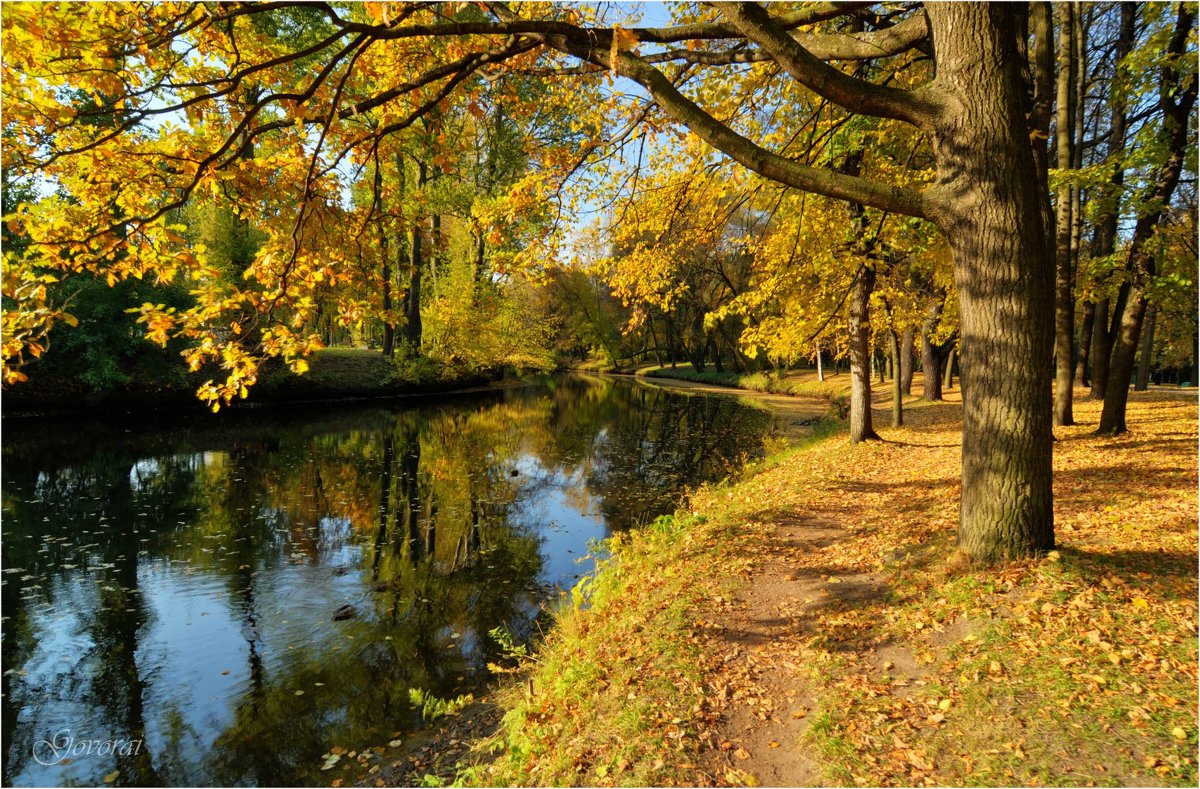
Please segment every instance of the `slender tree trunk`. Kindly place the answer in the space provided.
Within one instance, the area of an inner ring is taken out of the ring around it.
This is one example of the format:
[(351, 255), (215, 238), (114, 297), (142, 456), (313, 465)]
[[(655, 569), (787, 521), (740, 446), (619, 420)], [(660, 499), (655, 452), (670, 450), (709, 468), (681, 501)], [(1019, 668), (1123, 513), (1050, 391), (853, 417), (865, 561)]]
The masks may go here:
[[(1072, 168), (1076, 170), (1082, 169), (1086, 124), (1085, 100), (1088, 84), (1088, 52), (1086, 40), (1088, 29), (1084, 22), (1088, 11), (1081, 7), (1076, 9), (1073, 16), (1075, 69), (1074, 104), (1075, 111), (1072, 159)], [(1087, 386), (1088, 361), (1094, 317), (1094, 305), (1088, 300), (1084, 305), (1084, 318), (1080, 325), (1080, 339), (1075, 351), (1076, 362), (1075, 377), (1079, 386)], [(1074, 282), (1078, 282), (1078, 273), (1082, 247), (1083, 219), (1082, 201), (1083, 189), (1077, 185), (1071, 191), (1071, 204), (1072, 222), (1070, 255)]]
[(1138, 363), (1137, 379), (1135, 385), (1135, 391), (1147, 391), (1150, 378), (1150, 373), (1153, 360), (1154, 338), (1156, 311), (1154, 304), (1150, 304), (1147, 309), (1143, 331), (1141, 350)]
[[(1179, 75), (1174, 67), (1165, 67), (1161, 69), (1160, 103), (1163, 119), (1160, 137), (1168, 154), (1143, 198), (1143, 204), (1152, 208), (1140, 215), (1135, 226), (1127, 257), (1127, 270), (1132, 273), (1127, 302), (1120, 316), (1120, 329), (1114, 344), (1098, 434), (1113, 435), (1126, 431), (1126, 408), (1142, 321), (1148, 303), (1147, 290), (1155, 275), (1155, 255), (1150, 242), (1173, 195), (1183, 169), (1188, 142), (1188, 123), (1197, 95), (1197, 77), (1193, 71), (1180, 91)], [(1179, 5), (1176, 26), (1167, 51), (1175, 58), (1182, 58), (1195, 17), (1188, 5)]]
[(945, 363), (944, 389), (948, 390), (953, 388), (954, 363), (955, 359), (955, 351), (952, 347), (948, 352)]
[(1091, 360), (1092, 367), (1090, 399), (1102, 401), (1108, 378), (1109, 362), (1112, 346), (1109, 331), (1109, 316), (1111, 304), (1107, 297), (1094, 303)]
[[(903, 393), (901, 375), (894, 374), (892, 378), (892, 427), (903, 427)], [(890, 342), (890, 353), (893, 371), (898, 370), (900, 366), (901, 342), (895, 330), (889, 330), (888, 335)]]
[(483, 229), (481, 226), (477, 231), (475, 242), (474, 273), (473, 278), (477, 284), (483, 282), (485, 278), (486, 266), (486, 237)]
[(382, 352), (385, 358), (391, 359), (394, 355), (395, 328), (391, 314), (393, 306), (392, 299), (392, 276), (388, 234), (389, 229), (385, 220), (387, 212), (382, 189), (382, 170), (379, 159), (375, 158), (374, 187), (376, 205), (380, 213), (377, 224), (378, 231), (382, 281), (381, 304), (384, 315), (383, 329)]
[[(1074, 220), (1072, 212), (1072, 187), (1063, 184), (1057, 191), (1054, 221), (1056, 273), (1055, 294), (1055, 356), (1054, 425), (1073, 425), (1074, 326), (1074, 275), (1071, 242)], [(1075, 84), (1076, 80), (1074, 5), (1070, 3), (1059, 3), (1060, 31), (1057, 54), (1058, 69), (1056, 134), (1056, 167), (1063, 171), (1071, 169), (1074, 159)]]
[[(1113, 97), (1107, 155), (1114, 167), (1110, 180), (1110, 206), (1099, 220), (1097, 227), (1095, 257), (1105, 257), (1114, 254), (1118, 226), (1119, 208), (1116, 198), (1124, 188), (1124, 168), (1122, 160), (1127, 124), (1125, 101), (1118, 96)], [(1111, 326), (1109, 321), (1111, 304), (1107, 298), (1096, 302), (1091, 359), (1092, 365), (1092, 383), (1090, 398), (1103, 401), (1107, 387), (1114, 338), (1124, 310), (1126, 287), (1122, 286), (1113, 314)], [(1136, 3), (1122, 3), (1120, 7), (1121, 20), (1114, 55), (1116, 62), (1120, 63), (1133, 48), (1138, 9)]]
[[(440, 272), (444, 250), (442, 227), (442, 216), (434, 213), (431, 218), (431, 227), (429, 249), (426, 255), (429, 262), (429, 270), (432, 276), (433, 292), (438, 293), (438, 279)], [(436, 179), (437, 174), (436, 170), (434, 180)]]
[(871, 388), (869, 335), (870, 331), (869, 314), (869, 301), (875, 284), (876, 274), (873, 266), (868, 263), (861, 267), (853, 285), (849, 305), (849, 340), (851, 387), (850, 416), (850, 437), (852, 444), (879, 438), (873, 429), (871, 406)]
[(944, 3), (925, 6), (938, 52), (938, 79), (953, 107), (939, 122), (933, 140), (941, 185), (956, 196), (939, 222), (953, 252), (960, 311), (962, 389), (983, 395), (964, 398), (962, 492), (958, 546), (972, 557), (986, 559), (1028, 556), (1054, 547), (1051, 477), (1051, 379), (1054, 265), (1040, 203), (1041, 193), (1030, 143), (1017, 43), (1023, 9), (1019, 4)]
[(661, 368), (664, 363), (661, 346), (658, 341), (653, 319), (648, 322), (650, 335), (654, 348), (654, 354), (657, 365)]
[[(420, 310), (422, 278), (425, 262), (425, 219), (419, 219), (414, 222), (410, 247), (411, 255), (409, 270), (409, 281), (404, 303), (406, 324), (404, 332), (408, 355), (414, 358), (420, 355), (422, 336), (422, 327)], [(418, 162), (418, 190), (427, 184), (428, 168), (424, 162)]]
[(1095, 318), (1096, 304), (1089, 301), (1084, 303), (1084, 311), (1080, 329), (1080, 338), (1079, 351), (1076, 364), (1075, 381), (1077, 386), (1084, 387), (1089, 386), (1088, 370)]
[(913, 349), (914, 341), (914, 329), (911, 325), (903, 329), (900, 342), (901, 346), (901, 355), (900, 374), (902, 378), (902, 391), (904, 395), (911, 396), (912, 384), (915, 367), (915, 361)]
[(720, 353), (720, 349), (718, 344), (713, 336), (710, 333), (706, 343), (711, 353), (715, 370), (719, 373), (724, 373), (724, 364)]
[(1193, 385), (1196, 383), (1195, 379), (1200, 371), (1200, 332), (1193, 332), (1193, 354), (1191, 376)]
[(819, 382), (825, 382), (825, 377), (823, 367), (823, 351), (818, 347), (816, 355), (816, 368)]

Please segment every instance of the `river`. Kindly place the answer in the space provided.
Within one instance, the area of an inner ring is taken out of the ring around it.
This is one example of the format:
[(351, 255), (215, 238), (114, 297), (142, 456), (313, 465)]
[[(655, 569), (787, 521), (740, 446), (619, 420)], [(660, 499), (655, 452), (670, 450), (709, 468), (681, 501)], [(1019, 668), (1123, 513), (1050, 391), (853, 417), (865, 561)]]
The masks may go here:
[(566, 375), (545, 383), (505, 391), (383, 405), (337, 404), (125, 422), (121, 420), (5, 420), (3, 441), (3, 778), (7, 785), (327, 785), (321, 757), (333, 747), (385, 742), (423, 725), (413, 691), (443, 699), (478, 690), (489, 678), (488, 663), (504, 659), (495, 631), (526, 642), (547, 624), (546, 612), (590, 567), (595, 542), (673, 510), (688, 486), (721, 478), (764, 453), (784, 428), (777, 417), (728, 397), (662, 390), (627, 381)]

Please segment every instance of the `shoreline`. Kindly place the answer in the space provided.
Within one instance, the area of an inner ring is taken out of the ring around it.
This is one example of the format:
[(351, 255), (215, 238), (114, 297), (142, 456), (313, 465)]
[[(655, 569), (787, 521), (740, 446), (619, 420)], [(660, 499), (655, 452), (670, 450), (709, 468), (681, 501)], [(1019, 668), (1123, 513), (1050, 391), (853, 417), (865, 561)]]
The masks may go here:
[[(644, 386), (687, 393), (735, 398), (745, 405), (762, 409), (790, 423), (783, 432), (789, 444), (757, 461), (748, 462), (726, 479), (687, 490), (684, 495), (688, 503), (705, 502), (700, 512), (688, 515), (685, 508), (664, 516), (637, 531), (605, 541), (611, 555), (570, 594), (562, 597), (552, 625), (532, 648), (539, 657), (549, 645), (565, 640), (563, 631), (574, 632), (580, 620), (602, 615), (611, 597), (600, 588), (625, 584), (632, 577), (639, 586), (647, 574), (659, 570), (663, 552), (683, 551), (699, 534), (703, 543), (724, 540), (743, 542), (713, 505), (715, 491), (732, 490), (796, 452), (803, 452), (836, 435), (843, 421), (834, 414), (828, 399), (809, 395), (788, 395), (663, 377), (567, 369), (564, 374), (623, 380)], [(434, 779), (436, 785), (497, 785), (488, 768), (496, 756), (483, 748), (499, 741), (508, 715), (523, 701), (535, 698), (545, 680), (532, 662), (514, 675), (496, 675), (465, 710), (411, 735), (395, 748), (364, 744), (360, 751), (368, 760), (359, 764), (368, 770), (353, 777), (354, 785), (373, 786), (380, 778), (390, 785), (419, 785)], [(679, 591), (689, 602), (688, 609), (716, 588), (728, 596), (738, 587), (736, 581), (711, 577), (691, 579)], [(582, 608), (572, 604), (578, 590), (586, 603)], [(639, 780), (640, 785), (663, 785), (653, 781)]]
[[(227, 405), (222, 404), (220, 413), (240, 413), (281, 410), (334, 404), (363, 405), (420, 399), (438, 396), (458, 396), (503, 391), (534, 385), (532, 381), (519, 378), (496, 378), (484, 376), (470, 376), (463, 378), (399, 388), (393, 392), (377, 394), (354, 394), (315, 396), (300, 391), (299, 396), (291, 397), (274, 392), (262, 399), (254, 399), (253, 389), (248, 400), (236, 400)], [(18, 399), (18, 405), (9, 408), (4, 405), (5, 396), (0, 396), (0, 420), (68, 420), (104, 417), (152, 416), (158, 417), (212, 415), (211, 411), (191, 392), (174, 391), (162, 398), (146, 400), (116, 396), (101, 398), (93, 403), (81, 400), (65, 404), (53, 404), (37, 407)]]

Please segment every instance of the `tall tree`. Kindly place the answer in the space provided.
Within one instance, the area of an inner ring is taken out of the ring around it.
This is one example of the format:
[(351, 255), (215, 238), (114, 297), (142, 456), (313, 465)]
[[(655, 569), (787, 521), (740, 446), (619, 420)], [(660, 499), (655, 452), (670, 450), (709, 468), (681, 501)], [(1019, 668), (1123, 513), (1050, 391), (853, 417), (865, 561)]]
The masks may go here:
[(1073, 4), (1060, 2), (1058, 6), (1059, 30), (1057, 53), (1057, 84), (1055, 134), (1056, 167), (1059, 172), (1060, 182), (1055, 198), (1055, 250), (1056, 272), (1055, 303), (1055, 356), (1054, 423), (1062, 426), (1074, 424), (1073, 408), (1074, 350), (1074, 268), (1072, 238), (1075, 225), (1074, 204), (1076, 189), (1065, 176), (1075, 162), (1074, 141), (1078, 99), (1076, 95), (1078, 61), (1076, 57), (1076, 11)]
[[(1111, 91), (1111, 118), (1108, 136), (1107, 157), (1111, 170), (1108, 193), (1105, 197), (1103, 214), (1097, 224), (1094, 240), (1094, 257), (1105, 258), (1115, 253), (1120, 212), (1120, 199), (1125, 180), (1125, 167), (1124, 152), (1127, 128), (1127, 95), (1115, 85)], [(1093, 313), (1092, 347), (1091, 356), (1093, 368), (1092, 376), (1091, 399), (1102, 400), (1107, 386), (1110, 356), (1119, 316), (1123, 310), (1125, 291), (1123, 287), (1118, 293), (1114, 306), (1107, 297), (1096, 301)], [(1132, 50), (1135, 42), (1138, 7), (1132, 2), (1120, 5), (1120, 22), (1114, 55), (1116, 64), (1122, 63)], [(1114, 81), (1118, 80), (1119, 70), (1114, 67)], [(1117, 316), (1110, 327), (1110, 312)]]
[(1098, 433), (1117, 434), (1126, 431), (1125, 413), (1143, 318), (1149, 301), (1148, 292), (1156, 271), (1156, 251), (1151, 243), (1170, 204), (1184, 168), (1189, 141), (1189, 122), (1197, 96), (1197, 73), (1194, 52), (1188, 53), (1188, 37), (1194, 34), (1195, 13), (1187, 3), (1178, 5), (1175, 25), (1166, 49), (1166, 56), (1160, 67), (1158, 106), (1164, 120), (1156, 135), (1165, 157), (1147, 185), (1126, 257), (1126, 270), (1132, 274), (1123, 309), (1119, 317), (1119, 332), (1114, 343)]

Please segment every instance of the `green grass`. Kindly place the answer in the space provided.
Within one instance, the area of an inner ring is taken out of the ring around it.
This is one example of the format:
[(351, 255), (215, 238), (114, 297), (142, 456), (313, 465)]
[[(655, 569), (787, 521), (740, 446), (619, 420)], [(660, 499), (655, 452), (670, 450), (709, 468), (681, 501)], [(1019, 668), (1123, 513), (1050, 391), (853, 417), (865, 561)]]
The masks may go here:
[(565, 601), (547, 638), (528, 667), (527, 680), (500, 691), (496, 702), (507, 711), (499, 733), (484, 746), (495, 754), (490, 766), (465, 769), (459, 776), (461, 783), (491, 785), (657, 785), (694, 782), (694, 762), (701, 740), (705, 656), (700, 650), (691, 613), (703, 598), (728, 592), (737, 567), (715, 567), (718, 545), (735, 546), (742, 540), (728, 522), (680, 514), (661, 518), (647, 528), (611, 539), (607, 544), (610, 555)]

